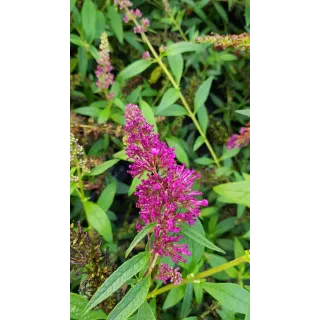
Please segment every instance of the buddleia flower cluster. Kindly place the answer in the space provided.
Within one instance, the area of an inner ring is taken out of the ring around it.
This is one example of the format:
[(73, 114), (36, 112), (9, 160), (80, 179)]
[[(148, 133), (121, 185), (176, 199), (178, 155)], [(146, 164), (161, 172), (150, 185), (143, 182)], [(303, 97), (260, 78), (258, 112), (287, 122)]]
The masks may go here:
[[(89, 168), (87, 166), (87, 161), (84, 157), (84, 150), (82, 146), (78, 144), (78, 141), (72, 133), (70, 133), (70, 164), (74, 166), (78, 166), (83, 172), (90, 172)], [(78, 181), (78, 177), (76, 176), (71, 176), (71, 182)]]
[[(150, 25), (150, 21), (146, 18), (142, 18), (142, 14), (140, 10), (141, 9), (128, 9), (134, 4), (128, 0), (114, 0), (114, 4), (119, 6), (120, 10), (126, 11), (125, 12), (125, 16), (124, 14), (123, 20), (126, 24), (127, 23), (134, 20), (139, 24), (134, 27), (134, 33), (143, 33), (147, 31), (147, 29)], [(138, 20), (136, 19), (140, 19), (140, 21)]]
[(226, 145), (226, 148), (229, 149), (236, 148), (240, 148), (249, 144), (250, 140), (250, 122), (246, 124), (246, 127), (242, 127), (239, 132), (239, 134), (233, 134), (229, 139)]
[(114, 82), (114, 75), (110, 72), (114, 69), (110, 61), (110, 49), (108, 40), (106, 32), (103, 32), (100, 38), (101, 42), (99, 48), (100, 49), (99, 53), (99, 57), (97, 68), (95, 72), (97, 78), (96, 85), (99, 90), (100, 91), (105, 93), (106, 99), (110, 100), (114, 97), (114, 93), (108, 93), (108, 89)]
[[(199, 175), (192, 170), (186, 168), (185, 164), (179, 166), (175, 160), (174, 148), (170, 148), (163, 142), (159, 140), (159, 135), (153, 132), (153, 126), (147, 123), (137, 105), (131, 104), (127, 104), (125, 113), (126, 123), (124, 128), (126, 135), (126, 156), (134, 162), (129, 166), (128, 172), (134, 177), (140, 177), (146, 172), (147, 178), (142, 180), (135, 193), (138, 197), (138, 201), (136, 205), (140, 210), (140, 218), (145, 225), (155, 222), (157, 223), (154, 229), (153, 253), (159, 255), (160, 257), (167, 256), (175, 263), (186, 262), (184, 255), (191, 256), (187, 244), (180, 244), (179, 240), (184, 237), (180, 234), (181, 229), (179, 224), (186, 223), (193, 225), (200, 213), (200, 206), (208, 206), (207, 200), (199, 200), (194, 197), (203, 194), (192, 188), (195, 179), (199, 178)], [(137, 224), (137, 229), (141, 231), (142, 225)]]

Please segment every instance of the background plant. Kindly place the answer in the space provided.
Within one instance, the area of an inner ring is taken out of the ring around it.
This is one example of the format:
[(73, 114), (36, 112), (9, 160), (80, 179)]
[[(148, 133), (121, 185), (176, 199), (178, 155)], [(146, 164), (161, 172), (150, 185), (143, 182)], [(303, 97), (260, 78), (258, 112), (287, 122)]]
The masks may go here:
[[(227, 142), (233, 134), (237, 134), (249, 122), (249, 52), (230, 45), (220, 48), (213, 42), (202, 40), (212, 32), (220, 35), (249, 33), (249, 1), (146, 1), (134, 1), (132, 8), (139, 8), (144, 17), (150, 20), (145, 37), (133, 32), (134, 22), (123, 23), (123, 13), (112, 1), (71, 1), (71, 130), (78, 145), (83, 147), (82, 162), (71, 159), (71, 222), (79, 221), (85, 231), (94, 239), (94, 231), (98, 232), (103, 240), (99, 249), (104, 255), (108, 247), (110, 264), (120, 267), (137, 257), (141, 264), (149, 261), (148, 253), (144, 253), (148, 237), (140, 238), (127, 259), (124, 255), (137, 233), (135, 227), (139, 217), (134, 192), (141, 179), (131, 177), (127, 172), (129, 163), (126, 159), (123, 128), (126, 103), (138, 103), (144, 116), (170, 147), (174, 147), (177, 160), (198, 172), (200, 176), (194, 187), (202, 192), (209, 205), (201, 210), (200, 219), (192, 229), (225, 251), (224, 255), (213, 251), (189, 237), (187, 242), (192, 253), (186, 264), (180, 264), (183, 280), (179, 286), (170, 285), (162, 287), (161, 282), (145, 276), (142, 271), (123, 282), (113, 294), (118, 295), (117, 302), (125, 295), (133, 291), (136, 296), (143, 291), (143, 286), (136, 288), (142, 283), (147, 288), (147, 303), (144, 298), (134, 317), (140, 319), (145, 313), (160, 319), (206, 318), (210, 319), (232, 319), (248, 317), (248, 310), (243, 307), (248, 304), (247, 292), (250, 278), (249, 274), (248, 253), (250, 236), (249, 227), (249, 146), (227, 149)], [(96, 71), (99, 54), (100, 39), (103, 32), (107, 35), (114, 78), (107, 95), (96, 86)], [(71, 283), (71, 319), (79, 319), (88, 302), (79, 289), (89, 274), (78, 275), (72, 270)], [(108, 309), (93, 309), (84, 316), (90, 319), (107, 318)], [(117, 270), (106, 276), (106, 281), (116, 274)], [(207, 142), (211, 146), (216, 158), (208, 148)], [(223, 264), (227, 269), (214, 269)], [(235, 265), (225, 265), (229, 261), (234, 261)], [(149, 42), (157, 56), (153, 55)], [(148, 51), (150, 58), (142, 54)]]

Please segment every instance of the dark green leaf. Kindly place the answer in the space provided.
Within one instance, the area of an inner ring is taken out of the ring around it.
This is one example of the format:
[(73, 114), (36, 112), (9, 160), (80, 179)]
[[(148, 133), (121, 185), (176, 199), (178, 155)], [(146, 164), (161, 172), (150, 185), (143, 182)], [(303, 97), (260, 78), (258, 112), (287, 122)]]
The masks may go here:
[(100, 38), (101, 34), (105, 31), (106, 23), (104, 14), (100, 11), (97, 11), (96, 16), (95, 36), (96, 40), (98, 38)]
[(135, 76), (141, 73), (149, 67), (152, 63), (150, 60), (137, 60), (128, 66), (124, 69), (118, 74), (117, 78), (119, 81), (123, 81)]
[(89, 225), (90, 225), (95, 229), (97, 230), (99, 234), (103, 236), (104, 239), (108, 242), (112, 242), (112, 230), (110, 221), (106, 213), (96, 204), (92, 202), (88, 201), (84, 203), (84, 205)]
[(193, 151), (195, 151), (200, 148), (203, 143), (205, 142), (205, 140), (202, 136), (198, 136), (198, 137), (195, 142), (193, 147)]
[(150, 254), (146, 252), (142, 252), (127, 261), (118, 268), (100, 287), (93, 296), (87, 305), (84, 314), (99, 304), (107, 298), (113, 293), (121, 287), (126, 281), (130, 279), (144, 268), (149, 262), (149, 258)]
[(85, 44), (80, 37), (74, 34), (70, 34), (70, 42), (76, 45), (81, 46), (85, 46)]
[(201, 45), (193, 43), (187, 42), (177, 42), (179, 43), (175, 43), (168, 46), (165, 52), (167, 56), (172, 56), (186, 52), (190, 52), (199, 50), (200, 46)]
[(185, 108), (179, 105), (175, 104), (174, 104), (169, 107), (159, 112), (158, 110), (156, 113), (156, 115), (159, 116), (181, 116), (188, 115), (188, 113)]
[(249, 292), (237, 284), (229, 283), (210, 283), (206, 282), (201, 284), (201, 287), (209, 293), (213, 297), (223, 306), (228, 309), (235, 312), (246, 314), (250, 298)]
[(193, 285), (192, 283), (188, 283), (186, 286), (185, 293), (183, 300), (181, 309), (180, 314), (180, 318), (182, 319), (186, 317), (187, 317), (191, 310), (192, 299), (193, 293)]
[(205, 103), (209, 95), (211, 86), (212, 85), (213, 77), (211, 76), (204, 82), (201, 85), (197, 91), (195, 95), (194, 104), (194, 108), (195, 112)]
[(88, 61), (88, 55), (84, 47), (78, 47), (78, 64), (79, 72), (81, 76), (82, 80), (84, 79), (87, 71)]
[(184, 62), (183, 58), (181, 54), (176, 54), (178, 55), (173, 55), (168, 57), (168, 59), (169, 65), (176, 80), (178, 85), (179, 85), (183, 71), (183, 66)]
[(240, 149), (238, 148), (227, 149), (220, 158), (219, 161), (222, 161), (233, 157), (239, 153), (240, 151)]
[(189, 167), (189, 161), (188, 157), (181, 144), (178, 138), (174, 137), (168, 137), (167, 136), (166, 141), (170, 148), (175, 148), (174, 152), (175, 152), (177, 159), (182, 163), (186, 163), (186, 166)]
[(132, 250), (147, 234), (152, 232), (154, 228), (157, 224), (157, 222), (155, 222), (145, 226), (135, 237), (131, 243), (125, 254), (126, 259), (127, 257)]
[(235, 203), (244, 205), (248, 207), (250, 207), (250, 181), (248, 180), (244, 180), (246, 181), (241, 181), (228, 183), (219, 185), (214, 187), (213, 190), (217, 193), (223, 197), (218, 200), (228, 203)]
[(116, 10), (114, 6), (110, 5), (108, 7), (108, 14), (110, 21), (111, 26), (117, 38), (122, 45), (123, 43), (123, 25), (121, 17), (117, 10)]
[(156, 319), (147, 301), (145, 301), (140, 307), (138, 311), (137, 318), (137, 320), (156, 320)]
[(215, 162), (211, 159), (207, 157), (200, 157), (202, 158), (198, 158), (193, 161), (196, 163), (202, 165), (209, 165), (214, 163)]
[(205, 105), (202, 105), (197, 111), (197, 116), (199, 123), (200, 127), (205, 134), (208, 127), (209, 118), (208, 117), (208, 113), (206, 108)]
[(176, 287), (170, 290), (168, 295), (163, 305), (163, 310), (165, 310), (172, 307), (178, 303), (184, 296), (185, 286), (178, 286), (180, 287)]
[(183, 234), (189, 237), (198, 243), (210, 249), (220, 252), (225, 253), (223, 250), (216, 246), (195, 230), (191, 228), (186, 224), (185, 224), (181, 226)]
[(93, 176), (98, 175), (104, 172), (111, 167), (116, 164), (119, 160), (117, 159), (111, 159), (113, 160), (109, 160), (100, 165), (99, 165), (91, 170), (89, 174), (89, 175)]
[(98, 205), (105, 211), (107, 211), (111, 206), (113, 202), (115, 196), (117, 185), (117, 180), (112, 177), (111, 181), (110, 182), (103, 191), (100, 196), (97, 202)]
[(101, 110), (99, 108), (91, 106), (87, 107), (81, 107), (73, 110), (73, 112), (74, 112), (78, 114), (89, 116), (95, 118), (99, 117)]
[(163, 111), (168, 108), (172, 105), (179, 99), (180, 95), (180, 91), (174, 88), (169, 88), (165, 93), (162, 98), (159, 106), (156, 113), (157, 115), (162, 111)]
[(149, 277), (144, 278), (138, 282), (134, 287), (132, 287), (122, 300), (116, 306), (108, 316), (108, 320), (123, 320), (128, 318), (132, 314), (144, 303), (149, 290), (150, 282), (150, 275)]
[(144, 117), (149, 124), (153, 125), (153, 131), (157, 133), (158, 131), (156, 122), (155, 117), (153, 111), (147, 102), (146, 102), (142, 99), (140, 99), (140, 107)]
[(245, 116), (250, 117), (250, 109), (244, 109), (242, 110), (236, 110), (236, 112), (240, 114)]
[(94, 3), (90, 0), (85, 0), (82, 8), (81, 15), (83, 28), (86, 36), (86, 40), (90, 43), (94, 40), (95, 36), (96, 15), (96, 8)]
[(77, 320), (96, 320), (107, 319), (107, 315), (101, 310), (93, 311), (88, 312), (84, 317), (81, 317), (83, 311), (85, 307), (88, 302), (88, 300), (84, 297), (74, 293), (70, 293), (70, 318)]

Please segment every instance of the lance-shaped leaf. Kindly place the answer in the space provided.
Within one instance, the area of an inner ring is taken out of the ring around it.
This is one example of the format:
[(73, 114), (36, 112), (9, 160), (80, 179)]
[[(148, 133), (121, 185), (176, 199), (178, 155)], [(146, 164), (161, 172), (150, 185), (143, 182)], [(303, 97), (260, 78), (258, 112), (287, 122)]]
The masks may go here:
[(216, 246), (211, 242), (195, 230), (191, 228), (187, 225), (183, 225), (181, 226), (182, 232), (183, 234), (189, 237), (200, 244), (210, 249), (220, 252), (225, 253), (222, 249)]
[(213, 297), (223, 306), (228, 309), (232, 311), (244, 314), (248, 313), (247, 312), (248, 306), (249, 304), (250, 296), (249, 292), (241, 287), (240, 285), (231, 283), (201, 283), (201, 287), (209, 293)]
[(156, 320), (156, 319), (152, 311), (152, 310), (146, 300), (140, 307), (138, 311), (137, 318), (137, 320)]
[(150, 253), (144, 252), (135, 256), (127, 261), (116, 270), (101, 286), (96, 292), (91, 299), (84, 310), (84, 314), (106, 299), (113, 293), (121, 287), (124, 283), (135, 275), (139, 272), (148, 264), (149, 260)]
[(101, 174), (102, 173), (117, 163), (120, 160), (114, 159), (110, 160), (109, 160), (100, 165), (99, 165), (91, 170), (89, 174), (90, 175), (92, 176)]
[(122, 300), (116, 306), (109, 315), (107, 320), (119, 320), (126, 319), (132, 314), (144, 303), (149, 290), (150, 282), (150, 275), (149, 277), (144, 278), (137, 283), (134, 287), (132, 287)]
[(131, 243), (125, 254), (125, 257), (127, 257), (132, 250), (136, 245), (138, 243), (149, 233), (153, 231), (154, 228), (157, 224), (157, 222), (154, 222), (144, 227), (135, 237)]

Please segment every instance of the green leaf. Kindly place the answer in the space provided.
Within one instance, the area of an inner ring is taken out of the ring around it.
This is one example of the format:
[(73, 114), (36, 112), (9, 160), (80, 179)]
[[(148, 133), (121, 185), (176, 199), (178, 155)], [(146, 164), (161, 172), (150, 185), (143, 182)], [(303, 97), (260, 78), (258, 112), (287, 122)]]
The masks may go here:
[(250, 207), (250, 181), (248, 180), (244, 180), (246, 181), (241, 181), (228, 183), (219, 185), (214, 187), (213, 190), (220, 195), (224, 196), (219, 200), (227, 203), (235, 203), (244, 205), (248, 207)]
[(169, 56), (168, 59), (169, 65), (176, 80), (178, 84), (179, 85), (182, 75), (184, 62), (183, 58), (181, 54), (177, 54), (175, 55)]
[(227, 149), (220, 158), (219, 161), (222, 161), (233, 157), (239, 153), (240, 151), (240, 149), (238, 148)]
[(209, 95), (211, 86), (212, 85), (213, 77), (211, 76), (204, 82), (201, 85), (198, 89), (195, 95), (194, 102), (194, 108), (195, 112), (205, 103)]
[(111, 109), (112, 105), (110, 103), (106, 108), (101, 111), (98, 118), (98, 124), (101, 124), (107, 122), (109, 118), (111, 113)]
[(166, 109), (172, 105), (177, 101), (180, 96), (180, 91), (174, 88), (169, 88), (165, 93), (162, 98), (159, 106), (156, 113), (158, 116), (158, 113)]
[(152, 64), (152, 61), (148, 60), (142, 60), (142, 59), (134, 62), (128, 66), (119, 73), (117, 77), (117, 80), (122, 81), (126, 80), (137, 75), (138, 74), (142, 73), (145, 70)]
[(91, 176), (99, 175), (100, 174), (104, 172), (111, 167), (116, 164), (119, 160), (117, 159), (111, 159), (113, 160), (109, 160), (100, 165), (96, 166), (98, 167), (93, 168), (89, 174)]
[[(193, 253), (192, 254), (191, 256), (187, 256), (186, 258), (187, 262), (181, 264), (183, 265), (185, 269), (189, 270), (190, 272), (194, 270), (198, 263), (202, 258), (204, 253), (205, 247), (204, 245), (200, 244), (192, 238), (186, 235), (185, 235), (184, 239), (181, 239), (181, 243), (186, 243), (188, 246), (188, 250)], [(205, 232), (203, 228), (202, 224), (199, 219), (196, 219), (196, 220), (195, 224), (190, 227), (191, 228), (195, 230), (204, 237), (205, 236)]]
[(135, 192), (136, 188), (141, 182), (142, 180), (147, 178), (147, 172), (144, 172), (142, 176), (140, 177), (142, 178), (138, 178), (137, 176), (133, 178), (130, 188), (128, 192), (128, 196), (130, 196)]
[(138, 311), (137, 318), (137, 320), (156, 320), (156, 319), (147, 301), (145, 301), (140, 307)]
[(234, 227), (234, 223), (236, 219), (236, 217), (229, 217), (219, 222), (216, 227), (214, 232), (215, 236), (218, 236), (230, 230)]
[(198, 44), (187, 42), (177, 42), (179, 43), (174, 43), (168, 46), (165, 52), (166, 55), (168, 56), (172, 56), (186, 52), (198, 51), (201, 46)]
[(90, 45), (89, 50), (89, 51), (94, 59), (96, 60), (100, 60), (98, 59), (100, 58), (98, 50), (92, 45)]
[(135, 237), (131, 243), (125, 254), (125, 258), (127, 258), (127, 257), (132, 250), (147, 234), (152, 232), (154, 228), (157, 224), (157, 222), (155, 222), (145, 226)]
[(82, 80), (84, 79), (87, 71), (88, 61), (88, 55), (84, 47), (78, 47), (78, 67), (80, 75)]
[(249, 109), (237, 110), (235, 112), (245, 116), (250, 117), (250, 109), (248, 108)]
[(94, 4), (91, 0), (85, 0), (81, 11), (82, 23), (86, 38), (89, 44), (90, 43), (94, 40), (95, 36), (96, 15), (96, 8)]
[(156, 122), (155, 117), (153, 111), (147, 102), (146, 102), (142, 99), (141, 98), (139, 102), (142, 113), (146, 120), (150, 125), (153, 125), (153, 131), (157, 133), (158, 131)]
[(174, 152), (175, 152), (177, 159), (182, 163), (186, 163), (186, 166), (189, 167), (189, 160), (187, 155), (185, 151), (182, 147), (180, 142), (178, 138), (174, 137), (168, 137), (167, 136), (166, 141), (170, 148), (175, 148)]
[(83, 115), (88, 116), (95, 118), (99, 117), (101, 110), (99, 108), (90, 106), (88, 107), (81, 107), (73, 110), (75, 113)]
[(96, 13), (96, 20), (95, 33), (95, 37), (96, 39), (100, 38), (101, 34), (105, 31), (106, 24), (105, 17), (103, 13), (104, 12), (98, 11)]
[(122, 300), (116, 306), (108, 316), (108, 320), (123, 320), (128, 318), (132, 314), (144, 303), (149, 290), (150, 282), (150, 275), (149, 277), (144, 278), (138, 282), (134, 287), (132, 287)]
[(75, 5), (76, 1), (77, 0), (70, 0), (70, 13)]
[(105, 212), (110, 208), (112, 204), (116, 193), (117, 185), (117, 180), (112, 177), (111, 181), (110, 182), (103, 191), (100, 196), (97, 202), (97, 203)]
[(203, 295), (203, 290), (200, 286), (200, 283), (194, 283), (193, 286), (194, 291), (195, 295), (195, 299), (197, 304), (201, 304), (202, 303)]
[(244, 234), (243, 237), (245, 239), (249, 239), (250, 241), (250, 230)]
[(128, 160), (126, 154), (125, 155), (125, 150), (122, 150), (118, 152), (114, 154), (113, 153), (113, 157), (118, 159), (132, 162), (132, 160)]
[(169, 291), (169, 292), (168, 296), (167, 296), (162, 309), (165, 310), (170, 308), (177, 304), (184, 296), (185, 286), (178, 286), (180, 287), (175, 287)]
[(191, 228), (186, 224), (185, 224), (181, 226), (182, 232), (185, 235), (189, 237), (198, 243), (210, 249), (220, 252), (224, 253), (226, 252), (216, 246), (195, 230)]
[(141, 271), (144, 267), (148, 265), (149, 259), (150, 254), (146, 252), (142, 252), (135, 256), (130, 259), (123, 264), (103, 283), (95, 293), (87, 305), (84, 311), (84, 314), (106, 299), (113, 293), (119, 289), (125, 282)]
[(222, 320), (237, 320), (236, 316), (235, 318), (235, 313), (233, 311), (229, 310), (226, 308), (222, 308), (218, 310), (217, 311)]
[[(224, 281), (230, 279), (230, 277), (236, 279), (238, 278), (238, 272), (236, 268), (235, 267), (231, 267), (223, 271), (219, 272), (213, 275), (213, 277), (221, 281), (222, 280)], [(212, 254), (206, 253), (206, 257), (209, 263), (212, 268), (219, 266), (228, 262), (228, 260), (226, 258), (216, 254)]]
[(205, 134), (208, 127), (209, 118), (208, 117), (208, 113), (206, 108), (204, 104), (197, 110), (197, 116), (199, 123), (200, 126)]
[(70, 293), (70, 318), (77, 320), (96, 320), (107, 319), (107, 315), (101, 310), (93, 311), (88, 312), (84, 317), (81, 317), (83, 311), (85, 307), (88, 302), (88, 300), (84, 297), (74, 293)]
[(112, 242), (112, 229), (110, 221), (107, 215), (103, 210), (103, 209), (93, 202), (88, 201), (83, 204), (85, 205), (84, 206), (85, 210), (89, 225), (90, 225), (95, 229), (97, 230), (99, 234), (103, 236), (104, 239), (108, 242)]
[(193, 147), (193, 151), (195, 151), (200, 148), (203, 143), (205, 142), (205, 140), (202, 136), (198, 136), (198, 137), (195, 142)]
[(120, 43), (123, 44), (123, 25), (121, 17), (117, 10), (116, 10), (114, 6), (109, 5), (108, 8), (108, 14), (110, 21), (111, 27)]
[(159, 112), (158, 110), (156, 113), (156, 115), (159, 116), (183, 116), (188, 115), (188, 113), (185, 108), (179, 105), (175, 104), (174, 104), (169, 107), (171, 108), (167, 108)]
[(250, 304), (249, 302), (247, 309), (246, 315), (244, 320), (250, 320)]
[(194, 160), (194, 162), (201, 165), (206, 165), (204, 166), (212, 164), (215, 162), (213, 160), (207, 157), (200, 157), (202, 158), (198, 158)]
[(250, 25), (250, 0), (245, 0), (245, 17), (246, 27), (249, 27)]
[(229, 283), (210, 283), (206, 282), (201, 284), (201, 287), (205, 290), (223, 306), (228, 309), (235, 312), (246, 314), (250, 298), (249, 292), (237, 284)]
[(70, 34), (70, 42), (76, 45), (81, 46), (85, 46), (85, 44), (80, 37), (74, 34)]
[(180, 318), (182, 319), (186, 317), (187, 317), (191, 310), (192, 299), (193, 293), (193, 285), (192, 283), (188, 283), (186, 286), (185, 294), (183, 300), (181, 309), (180, 314)]
[(217, 2), (214, 2), (213, 4), (215, 8), (221, 17), (224, 21), (224, 22), (228, 23), (229, 19), (228, 21), (228, 16), (226, 12), (221, 4)]

